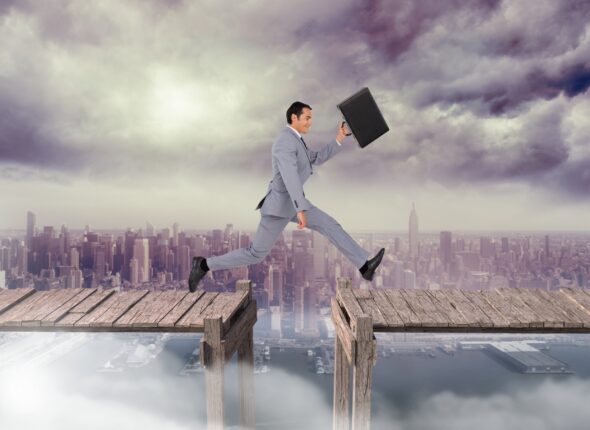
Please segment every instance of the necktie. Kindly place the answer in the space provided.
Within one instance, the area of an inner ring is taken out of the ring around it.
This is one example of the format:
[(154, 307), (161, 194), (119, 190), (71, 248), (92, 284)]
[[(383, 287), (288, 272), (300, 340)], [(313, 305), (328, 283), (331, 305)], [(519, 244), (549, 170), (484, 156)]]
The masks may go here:
[(304, 145), (306, 149), (307, 151), (308, 149), (304, 140), (302, 136), (301, 138), (300, 138)]
[(301, 140), (305, 147), (306, 151), (306, 155), (309, 161), (311, 172), (312, 175), (313, 173), (313, 169), (311, 161), (309, 158), (307, 145), (306, 145), (304, 140), (303, 137), (300, 137)]

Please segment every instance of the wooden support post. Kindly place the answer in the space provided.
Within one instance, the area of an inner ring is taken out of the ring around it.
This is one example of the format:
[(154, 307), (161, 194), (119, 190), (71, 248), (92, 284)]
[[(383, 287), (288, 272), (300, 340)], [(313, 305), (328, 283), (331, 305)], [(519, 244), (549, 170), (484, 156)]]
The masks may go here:
[(356, 358), (353, 370), (353, 394), (352, 417), (352, 430), (370, 430), (371, 401), (372, 367), (374, 363), (375, 347), (373, 332), (373, 322), (371, 316), (363, 314), (352, 320), (352, 327), (356, 342), (357, 348), (355, 356)]
[(206, 318), (204, 321), (204, 335), (201, 342), (201, 354), (204, 354), (204, 361), (206, 368), (206, 386), (207, 408), (207, 426), (208, 430), (223, 430), (224, 426), (224, 405), (223, 401), (224, 375), (224, 348), (222, 342), (223, 334), (222, 317), (216, 318)]
[[(241, 429), (250, 430), (255, 428), (255, 412), (254, 389), (254, 359), (253, 336), (253, 324), (250, 324), (247, 334), (238, 348), (239, 383), (240, 387), (240, 423)], [(251, 281), (238, 281), (236, 284), (236, 292), (248, 290), (248, 305), (252, 299)], [(248, 318), (247, 313), (242, 318)], [(256, 316), (254, 315), (254, 321)]]
[(333, 430), (348, 430), (350, 425), (349, 422), (349, 401), (350, 383), (349, 378), (350, 364), (346, 356), (342, 342), (338, 333), (335, 333), (335, 340), (334, 376), (333, 409)]

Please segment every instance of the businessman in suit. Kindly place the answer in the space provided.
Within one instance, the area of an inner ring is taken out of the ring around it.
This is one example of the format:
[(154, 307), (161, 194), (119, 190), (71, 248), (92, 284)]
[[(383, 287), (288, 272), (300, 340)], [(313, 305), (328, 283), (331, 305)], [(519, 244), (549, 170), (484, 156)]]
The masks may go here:
[(375, 271), (382, 259), (384, 252), (383, 247), (374, 258), (368, 260), (369, 252), (360, 247), (335, 219), (312, 204), (305, 197), (303, 185), (313, 172), (313, 166), (321, 165), (342, 150), (342, 142), (346, 135), (346, 128), (342, 122), (335, 138), (318, 151), (310, 150), (303, 139), (302, 134), (306, 134), (311, 126), (312, 118), (311, 106), (298, 101), (292, 104), (286, 112), (287, 124), (280, 132), (272, 147), (272, 169), (273, 177), (269, 184), (266, 194), (255, 209), (260, 209), (261, 219), (256, 233), (250, 246), (231, 251), (223, 255), (210, 257), (194, 256), (192, 262), (192, 268), (189, 278), (189, 291), (194, 292), (206, 272), (260, 263), (270, 251), (280, 234), (289, 222), (297, 222), (299, 230), (307, 227), (318, 232), (326, 237), (358, 268), (364, 279), (372, 281)]

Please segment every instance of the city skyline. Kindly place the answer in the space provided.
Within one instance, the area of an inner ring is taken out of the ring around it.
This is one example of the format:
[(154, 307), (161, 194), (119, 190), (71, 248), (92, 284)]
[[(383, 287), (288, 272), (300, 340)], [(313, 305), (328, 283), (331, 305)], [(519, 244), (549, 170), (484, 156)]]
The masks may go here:
[[(493, 1), (453, 2), (310, 2), (286, 15), (278, 4), (242, 5), (229, 11), (222, 4), (191, 2), (102, 2), (100, 6), (68, 2), (23, 0), (0, 5), (0, 48), (6, 54), (0, 62), (0, 97), (0, 194), (3, 198), (0, 229), (18, 228), (27, 209), (43, 215), (46, 225), (94, 226), (105, 229), (135, 224), (140, 219), (160, 225), (176, 222), (190, 229), (211, 229), (223, 222), (254, 230), (261, 216), (254, 209), (271, 179), (271, 144), (285, 123), (284, 113), (291, 102), (299, 99), (313, 106), (314, 124), (305, 140), (316, 150), (335, 136), (340, 115), (335, 105), (365, 85), (372, 90), (391, 131), (364, 149), (347, 137), (342, 153), (321, 167), (305, 185), (307, 199), (339, 221), (348, 230), (405, 230), (408, 209), (414, 201), (427, 230), (487, 230), (584, 231), (590, 229), (588, 128), (590, 72), (586, 60), (590, 42), (590, 6), (576, 1), (541, 2), (532, 10), (523, 2)], [(48, 67), (30, 67), (32, 57)], [(235, 24), (217, 30), (226, 19)], [(551, 30), (540, 35), (536, 28)]]

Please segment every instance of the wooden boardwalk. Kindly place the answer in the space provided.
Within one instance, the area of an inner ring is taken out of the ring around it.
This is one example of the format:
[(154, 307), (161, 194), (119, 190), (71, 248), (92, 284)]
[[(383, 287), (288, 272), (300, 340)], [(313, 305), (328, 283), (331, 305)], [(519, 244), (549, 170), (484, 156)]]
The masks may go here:
[(235, 293), (172, 291), (158, 291), (136, 290), (123, 292), (99, 289), (56, 289), (45, 291), (37, 291), (31, 288), (10, 290), (0, 290), (0, 331), (134, 332), (202, 332), (201, 345), (201, 364), (206, 367), (207, 407), (208, 429), (222, 429), (224, 425), (223, 380), (224, 363), (237, 352), (238, 358), (240, 393), (240, 426), (245, 429), (254, 428), (253, 349), (253, 327), (257, 318), (256, 303), (252, 298), (251, 281), (237, 281)]
[(220, 317), (226, 328), (231, 327), (232, 319), (248, 300), (248, 290), (243, 290), (232, 293), (173, 291), (156, 291), (138, 290), (119, 292), (113, 290), (83, 289), (56, 289), (44, 291), (37, 291), (31, 288), (0, 291), (0, 331), (126, 331), (193, 332), (204, 332), (204, 319)]
[(352, 429), (370, 429), (371, 370), (376, 361), (376, 339), (373, 332), (450, 332), (539, 333), (590, 333), (590, 292), (574, 288), (562, 288), (556, 291), (547, 291), (536, 289), (505, 289), (470, 291), (454, 289), (450, 290), (415, 290), (397, 289), (363, 290), (352, 288), (348, 279), (339, 279), (336, 297), (332, 299), (332, 319), (335, 326), (334, 403), (333, 429), (341, 430), (350, 428), (349, 415), (349, 369), (353, 366), (352, 397)]

